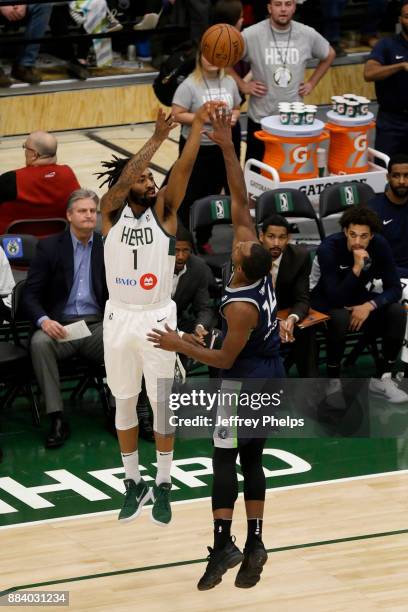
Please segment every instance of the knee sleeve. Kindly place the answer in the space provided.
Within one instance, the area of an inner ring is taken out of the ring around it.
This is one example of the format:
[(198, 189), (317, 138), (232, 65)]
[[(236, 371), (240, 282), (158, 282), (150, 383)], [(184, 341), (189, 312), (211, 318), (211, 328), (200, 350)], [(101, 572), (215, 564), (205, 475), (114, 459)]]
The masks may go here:
[(212, 507), (213, 511), (222, 508), (233, 508), (238, 495), (238, 482), (236, 468), (236, 458), (238, 453), (238, 449), (234, 449), (214, 448), (213, 461), (213, 477), (212, 500)]
[(138, 420), (136, 410), (137, 403), (138, 399), (138, 395), (136, 395), (126, 399), (120, 399), (116, 398), (116, 402), (115, 425), (116, 429), (121, 430), (127, 430), (138, 426)]
[(255, 439), (240, 448), (240, 457), (241, 467), (244, 478), (244, 500), (265, 500), (266, 481), (263, 469), (262, 462), (263, 448), (266, 440)]

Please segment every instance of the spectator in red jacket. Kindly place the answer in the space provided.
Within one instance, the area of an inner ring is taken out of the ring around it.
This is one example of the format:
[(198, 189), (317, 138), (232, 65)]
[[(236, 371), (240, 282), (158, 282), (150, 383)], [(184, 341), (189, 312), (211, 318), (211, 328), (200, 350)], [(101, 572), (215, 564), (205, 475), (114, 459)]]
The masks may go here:
[(55, 217), (65, 217), (66, 206), (68, 198), (72, 192), (80, 187), (79, 183), (73, 171), (69, 166), (57, 164), (57, 140), (54, 135), (41, 131), (37, 131), (30, 134), (23, 145), (25, 156), (25, 167), (4, 173), (0, 177), (0, 234), (5, 233), (11, 222), (21, 219), (37, 219)]

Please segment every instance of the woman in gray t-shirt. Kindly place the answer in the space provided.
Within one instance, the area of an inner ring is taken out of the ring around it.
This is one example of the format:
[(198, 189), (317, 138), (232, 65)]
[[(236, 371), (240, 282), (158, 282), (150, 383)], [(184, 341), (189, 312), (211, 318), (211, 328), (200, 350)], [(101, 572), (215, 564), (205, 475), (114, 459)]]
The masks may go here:
[[(238, 146), (239, 144), (239, 109), (241, 100), (237, 85), (234, 80), (217, 67), (211, 64), (200, 54), (197, 59), (195, 70), (181, 83), (174, 94), (172, 112), (176, 121), (180, 122), (182, 126), (179, 144), (179, 154), (183, 150), (194, 116), (195, 111), (208, 101), (221, 100), (232, 110), (232, 130), (238, 132)], [(189, 228), (189, 208), (195, 200), (206, 196), (220, 193), (223, 188), (227, 190), (226, 172), (222, 153), (219, 147), (203, 134), (200, 147), (187, 189), (186, 195), (179, 209), (179, 215), (185, 227)], [(210, 232), (206, 230), (197, 234), (197, 240), (200, 250), (207, 251)], [(206, 128), (211, 129), (210, 123)]]

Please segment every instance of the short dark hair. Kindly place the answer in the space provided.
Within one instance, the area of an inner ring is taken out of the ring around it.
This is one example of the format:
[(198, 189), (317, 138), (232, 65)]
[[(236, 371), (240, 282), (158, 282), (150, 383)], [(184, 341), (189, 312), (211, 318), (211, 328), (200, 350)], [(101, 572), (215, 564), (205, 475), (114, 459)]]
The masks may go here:
[(286, 218), (282, 216), (277, 214), (273, 214), (268, 217), (263, 221), (262, 228), (262, 233), (266, 233), (269, 226), (275, 226), (282, 227), (286, 228), (288, 235), (290, 232), (290, 225)]
[(218, 0), (216, 3), (214, 8), (213, 21), (214, 24), (222, 23), (226, 23), (233, 26), (237, 23), (240, 18), (243, 8), (242, 2), (239, 0)]
[(360, 225), (368, 225), (372, 233), (380, 233), (382, 230), (381, 222), (377, 214), (369, 208), (361, 206), (350, 206), (342, 215), (339, 222), (342, 229), (347, 229), (351, 224)]
[(184, 225), (179, 222), (178, 223), (176, 235), (176, 241), (184, 241), (190, 243), (192, 247), (193, 245), (193, 238), (191, 233), (186, 229)]
[(272, 257), (271, 253), (258, 243), (252, 245), (250, 253), (248, 256), (243, 257), (241, 264), (242, 269), (246, 277), (250, 282), (254, 282), (269, 274), (272, 264)]
[[(398, 164), (408, 164), (408, 154), (400, 153), (401, 154), (396, 154), (390, 157), (390, 158), (387, 169), (389, 173), (392, 172), (392, 166)], [(407, 4), (408, 4), (408, 0), (407, 0)]]

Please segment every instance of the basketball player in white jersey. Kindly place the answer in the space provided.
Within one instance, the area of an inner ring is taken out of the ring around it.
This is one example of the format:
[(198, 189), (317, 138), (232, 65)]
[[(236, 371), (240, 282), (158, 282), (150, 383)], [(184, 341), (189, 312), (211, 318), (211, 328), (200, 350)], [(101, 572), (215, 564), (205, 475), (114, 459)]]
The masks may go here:
[[(125, 472), (125, 500), (118, 520), (128, 521), (137, 517), (145, 503), (152, 499), (152, 521), (160, 525), (167, 525), (171, 519), (170, 495), (171, 483), (170, 472), (173, 453), (174, 434), (158, 413), (158, 405), (164, 401), (164, 386), (158, 381), (174, 379), (175, 354), (156, 349), (146, 340), (147, 332), (154, 327), (164, 328), (165, 323), (176, 328), (176, 305), (171, 299), (172, 283), (175, 260), (175, 237), (177, 226), (177, 211), (183, 199), (200, 144), (201, 133), (211, 107), (216, 107), (218, 103), (208, 103), (197, 111), (192, 122), (191, 132), (181, 155), (172, 168), (166, 187), (156, 192), (154, 180), (148, 164), (175, 124), (171, 116), (167, 117), (160, 109), (154, 134), (141, 150), (124, 165), (124, 159), (103, 164), (113, 169), (108, 174), (109, 191), (101, 199), (102, 227), (105, 237), (105, 261), (109, 298), (106, 305), (104, 323), (104, 349), (108, 384), (116, 400), (116, 426)], [(145, 379), (147, 393), (153, 410), (157, 460), (157, 477), (151, 490), (144, 481), (139, 472), (137, 402), (143, 375)]]

